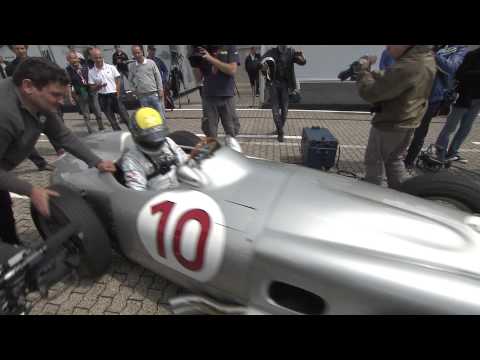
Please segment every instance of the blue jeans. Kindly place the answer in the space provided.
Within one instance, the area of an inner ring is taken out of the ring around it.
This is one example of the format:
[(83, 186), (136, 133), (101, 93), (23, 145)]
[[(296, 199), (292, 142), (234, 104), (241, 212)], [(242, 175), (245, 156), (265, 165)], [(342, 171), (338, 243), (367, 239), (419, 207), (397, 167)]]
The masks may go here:
[[(454, 106), (449, 116), (448, 116), (445, 124), (437, 139), (436, 144), (437, 151), (442, 157), (446, 155), (447, 157), (457, 154), (459, 149), (469, 134), (476, 118), (480, 111), (480, 99), (473, 99), (470, 107), (468, 108)], [(449, 136), (456, 130), (459, 123), (460, 125), (449, 147)]]
[(151, 107), (159, 111), (165, 121), (166, 117), (165, 110), (163, 105), (158, 96), (158, 94), (150, 94), (152, 95), (148, 95), (140, 97), (139, 96), (139, 101), (142, 107)]

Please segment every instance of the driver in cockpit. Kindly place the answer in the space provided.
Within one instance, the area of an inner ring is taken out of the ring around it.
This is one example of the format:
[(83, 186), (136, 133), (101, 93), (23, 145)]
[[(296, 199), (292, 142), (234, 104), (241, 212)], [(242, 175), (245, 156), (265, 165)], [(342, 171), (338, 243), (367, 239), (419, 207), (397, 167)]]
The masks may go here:
[(168, 135), (168, 129), (160, 113), (152, 108), (146, 107), (142, 107), (135, 112), (131, 118), (130, 130), (136, 146), (132, 149), (128, 149), (123, 155), (120, 161), (120, 166), (124, 173), (125, 185), (130, 188), (136, 190), (163, 190), (176, 187), (179, 185), (176, 174), (176, 167), (188, 160), (188, 156)]

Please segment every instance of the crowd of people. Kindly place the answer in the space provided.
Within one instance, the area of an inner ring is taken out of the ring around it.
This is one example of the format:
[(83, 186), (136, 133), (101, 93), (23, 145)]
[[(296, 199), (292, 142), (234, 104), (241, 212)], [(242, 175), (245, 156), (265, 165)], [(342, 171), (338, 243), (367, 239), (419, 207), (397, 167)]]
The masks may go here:
[[(79, 109), (89, 133), (95, 132), (90, 123), (92, 111), (96, 119), (98, 131), (104, 130), (102, 111), (114, 131), (121, 130), (120, 123), (126, 124), (137, 147), (128, 151), (118, 163), (123, 171), (126, 185), (136, 190), (155, 189), (166, 189), (177, 185), (174, 168), (188, 158), (168, 135), (164, 99), (168, 70), (162, 60), (155, 56), (155, 46), (148, 46), (147, 57), (141, 45), (131, 46), (132, 60), (120, 47), (116, 46), (111, 65), (106, 62), (101, 49), (91, 47), (84, 56), (72, 47), (66, 55), (68, 64), (64, 70), (47, 59), (28, 56), (28, 45), (10, 45), (17, 58), (7, 65), (0, 57), (0, 100), (0, 219), (0, 238), (7, 242), (18, 243), (12, 209), (11, 192), (30, 196), (33, 205), (45, 216), (49, 215), (48, 198), (58, 194), (19, 179), (10, 171), (27, 157), (41, 170), (52, 166), (34, 149), (41, 132), (45, 133), (59, 155), (65, 150), (102, 171), (115, 172), (116, 167), (112, 162), (100, 159), (64, 125), (61, 110), (65, 95)], [(465, 45), (453, 45), (433, 47), (425, 45), (388, 45), (380, 60), (380, 71), (371, 70), (376, 58), (368, 55), (362, 58), (356, 79), (360, 96), (373, 105), (374, 113), (365, 156), (366, 182), (381, 184), (385, 170), (389, 187), (399, 188), (422, 148), (431, 121), (443, 107), (453, 107), (435, 144), (439, 161), (463, 160), (458, 152), (480, 110), (480, 94), (478, 87), (480, 49), (469, 52)], [(196, 78), (202, 83), (201, 94), (203, 113), (201, 128), (207, 137), (217, 138), (219, 122), (223, 125), (227, 145), (236, 148), (238, 144), (235, 139), (241, 129), (235, 102), (235, 78), (240, 62), (239, 53), (236, 45), (218, 45), (207, 48), (201, 47), (194, 49), (200, 60), (193, 65)], [(284, 127), (287, 120), (290, 93), (296, 88), (294, 64), (305, 65), (306, 59), (303, 53), (285, 45), (278, 45), (260, 56), (253, 47), (244, 62), (249, 77), (253, 96), (258, 95), (259, 73), (265, 75), (278, 142), (284, 142)], [(121, 99), (123, 81), (128, 81), (141, 106), (130, 117)], [(456, 131), (451, 142), (450, 137)]]
[[(445, 124), (435, 143), (436, 159), (439, 165), (452, 161), (467, 162), (459, 153), (459, 149), (467, 137), (480, 110), (478, 98), (478, 75), (480, 74), (479, 49), (471, 51), (464, 45), (438, 45), (433, 47), (426, 45), (389, 45), (382, 54), (379, 66), (380, 71), (370, 70), (377, 58), (367, 56), (362, 59), (362, 67), (358, 75), (357, 82), (360, 96), (373, 105), (374, 114), (365, 156), (366, 181), (381, 185), (385, 168), (389, 187), (398, 188), (409, 176), (407, 170), (414, 174), (414, 164), (422, 149), (432, 118), (440, 114), (448, 114)], [(455, 133), (451, 142), (450, 136)]]

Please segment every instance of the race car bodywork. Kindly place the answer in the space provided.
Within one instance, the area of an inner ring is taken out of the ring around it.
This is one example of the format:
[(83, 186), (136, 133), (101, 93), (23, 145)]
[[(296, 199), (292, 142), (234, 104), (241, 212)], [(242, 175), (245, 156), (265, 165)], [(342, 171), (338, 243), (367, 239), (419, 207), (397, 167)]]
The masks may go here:
[[(113, 244), (129, 259), (207, 299), (237, 306), (246, 313), (291, 314), (385, 314), (480, 313), (480, 217), (400, 192), (368, 184), (358, 180), (325, 173), (295, 165), (250, 158), (227, 147), (221, 146), (203, 159), (193, 161), (179, 173), (180, 187), (161, 192), (129, 190), (110, 174), (101, 174), (68, 154), (57, 161), (52, 183), (66, 186), (81, 194), (105, 227)], [(84, 140), (100, 157), (117, 161), (125, 149), (133, 145), (129, 133), (116, 132), (91, 135)]]

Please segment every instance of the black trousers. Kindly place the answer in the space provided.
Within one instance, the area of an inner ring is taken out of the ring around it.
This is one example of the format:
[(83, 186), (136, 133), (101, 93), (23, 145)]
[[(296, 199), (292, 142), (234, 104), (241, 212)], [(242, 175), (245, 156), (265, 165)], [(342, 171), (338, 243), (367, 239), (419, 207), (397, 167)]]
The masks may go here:
[(251, 87), (255, 87), (256, 95), (259, 95), (259, 72), (255, 72), (257, 73), (248, 73), (248, 75)]
[(121, 121), (128, 125), (128, 114), (124, 106), (120, 101), (115, 92), (110, 94), (98, 94), (99, 98), (99, 103), (102, 110), (105, 114), (112, 127), (113, 130), (121, 130), (116, 118), (115, 113), (119, 114)]
[(8, 191), (0, 190), (0, 235), (1, 241), (12, 244), (20, 244), (17, 234), (15, 226), (15, 221), (12, 207), (13, 203), (12, 202), (11, 197)]
[(415, 160), (419, 154), (424, 144), (424, 141), (429, 129), (429, 126), (433, 117), (437, 114), (441, 104), (441, 102), (435, 102), (433, 103), (429, 103), (427, 110), (423, 118), (419, 127), (415, 130), (413, 139), (408, 149), (407, 154), (405, 158), (405, 164), (408, 166), (413, 166)]
[(283, 81), (274, 81), (270, 86), (270, 99), (272, 107), (273, 118), (277, 129), (279, 134), (283, 134), (283, 128), (286, 122), (287, 118), (289, 102), (289, 98), (288, 87), (287, 82)]

